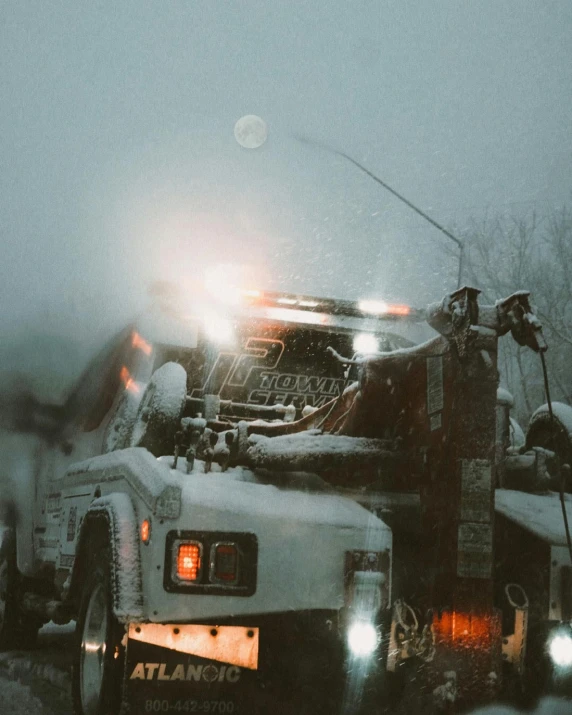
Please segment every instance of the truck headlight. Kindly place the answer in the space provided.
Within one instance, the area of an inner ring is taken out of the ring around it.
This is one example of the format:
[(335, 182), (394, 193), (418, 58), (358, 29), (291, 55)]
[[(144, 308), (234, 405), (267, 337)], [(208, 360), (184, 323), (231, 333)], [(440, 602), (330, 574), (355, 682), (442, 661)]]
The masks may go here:
[(562, 630), (558, 630), (552, 634), (548, 642), (548, 652), (553, 663), (560, 668), (570, 668), (572, 665), (572, 633)]
[(352, 654), (357, 657), (366, 657), (372, 654), (378, 648), (379, 638), (377, 630), (372, 623), (365, 621), (355, 621), (349, 626), (347, 634), (347, 640), (349, 648)]

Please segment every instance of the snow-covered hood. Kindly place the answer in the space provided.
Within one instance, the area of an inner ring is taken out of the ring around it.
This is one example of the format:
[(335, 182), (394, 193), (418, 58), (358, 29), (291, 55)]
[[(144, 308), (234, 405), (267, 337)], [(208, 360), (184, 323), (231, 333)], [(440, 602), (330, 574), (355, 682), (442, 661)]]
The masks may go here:
[(206, 523), (210, 511), (225, 512), (230, 523), (236, 518), (242, 521), (245, 514), (255, 519), (273, 519), (286, 516), (291, 524), (301, 524), (305, 523), (331, 525), (343, 528), (389, 530), (382, 522), (355, 502), (332, 492), (326, 491), (303, 490), (289, 485), (281, 486), (271, 483), (265, 483), (248, 470), (239, 469), (223, 473), (191, 474), (185, 481), (182, 488), (182, 514), (186, 509), (199, 506), (204, 510)]

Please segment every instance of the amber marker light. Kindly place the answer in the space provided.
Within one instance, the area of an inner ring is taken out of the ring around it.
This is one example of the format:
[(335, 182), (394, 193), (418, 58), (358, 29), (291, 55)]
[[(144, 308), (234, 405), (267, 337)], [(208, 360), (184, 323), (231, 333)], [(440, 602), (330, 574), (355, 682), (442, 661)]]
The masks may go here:
[(132, 347), (141, 350), (145, 355), (150, 356), (152, 352), (152, 347), (138, 332), (134, 331), (132, 334)]
[(406, 316), (411, 313), (411, 309), (408, 305), (393, 304), (389, 304), (387, 313), (391, 315), (402, 316)]
[(148, 544), (150, 540), (151, 532), (151, 524), (149, 519), (144, 519), (141, 524), (140, 531), (140, 536), (141, 540), (144, 544)]
[(263, 296), (262, 292), (258, 290), (244, 290), (243, 292), (243, 296), (247, 298), (256, 299), (261, 299)]
[(196, 581), (200, 578), (202, 560), (201, 555), (201, 547), (199, 543), (181, 543), (178, 547), (176, 566), (176, 575), (179, 580), (184, 581)]
[(127, 367), (122, 365), (120, 372), (120, 379), (124, 385), (125, 389), (137, 395), (140, 391), (140, 388), (131, 375)]

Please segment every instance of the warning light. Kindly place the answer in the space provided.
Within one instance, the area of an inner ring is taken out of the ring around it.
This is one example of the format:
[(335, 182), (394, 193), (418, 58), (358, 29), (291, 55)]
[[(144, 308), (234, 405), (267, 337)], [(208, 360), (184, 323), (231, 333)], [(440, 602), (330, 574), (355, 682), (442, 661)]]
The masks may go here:
[(389, 304), (383, 301), (373, 300), (363, 300), (358, 303), (359, 310), (363, 313), (376, 315), (408, 316), (411, 312), (411, 308), (409, 306), (401, 304)]
[(410, 306), (397, 304), (389, 304), (387, 312), (392, 315), (402, 316), (406, 316), (410, 314), (411, 310)]
[(145, 355), (150, 356), (152, 352), (152, 346), (137, 332), (133, 332), (132, 337), (132, 347), (141, 350)]
[(361, 311), (365, 313), (378, 314), (382, 314), (387, 313), (389, 308), (388, 304), (382, 301), (370, 300), (364, 300), (359, 302), (358, 306)]
[(208, 338), (219, 345), (234, 345), (236, 341), (236, 335), (234, 326), (232, 321), (228, 319), (212, 313), (204, 316), (203, 321), (203, 327)]
[(141, 540), (144, 544), (148, 544), (150, 540), (151, 532), (151, 524), (149, 518), (142, 521), (140, 529), (140, 534)]
[(238, 580), (239, 551), (235, 543), (218, 543), (212, 546), (211, 555), (210, 581), (229, 584), (235, 584)]
[(184, 581), (198, 581), (201, 573), (202, 560), (201, 556), (202, 548), (201, 544), (197, 542), (192, 542), (188, 543), (180, 543), (178, 547), (176, 565), (176, 575), (179, 580)]
[(130, 373), (126, 366), (122, 366), (120, 370), (120, 379), (124, 385), (125, 389), (137, 395), (140, 391), (140, 387), (133, 378)]
[(263, 296), (262, 292), (258, 290), (243, 290), (243, 295), (247, 298), (257, 299), (261, 299)]

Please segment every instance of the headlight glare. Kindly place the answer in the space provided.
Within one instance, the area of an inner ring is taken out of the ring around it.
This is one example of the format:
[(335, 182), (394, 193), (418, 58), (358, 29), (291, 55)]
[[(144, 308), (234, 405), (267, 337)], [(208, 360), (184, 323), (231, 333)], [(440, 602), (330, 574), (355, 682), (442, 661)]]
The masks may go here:
[(572, 634), (558, 632), (551, 637), (548, 644), (548, 651), (553, 664), (562, 668), (568, 668), (572, 666)]
[(371, 655), (376, 649), (378, 645), (378, 634), (377, 630), (373, 624), (365, 621), (358, 621), (351, 624), (348, 630), (347, 637), (348, 645), (351, 652), (354, 656), (363, 657)]

